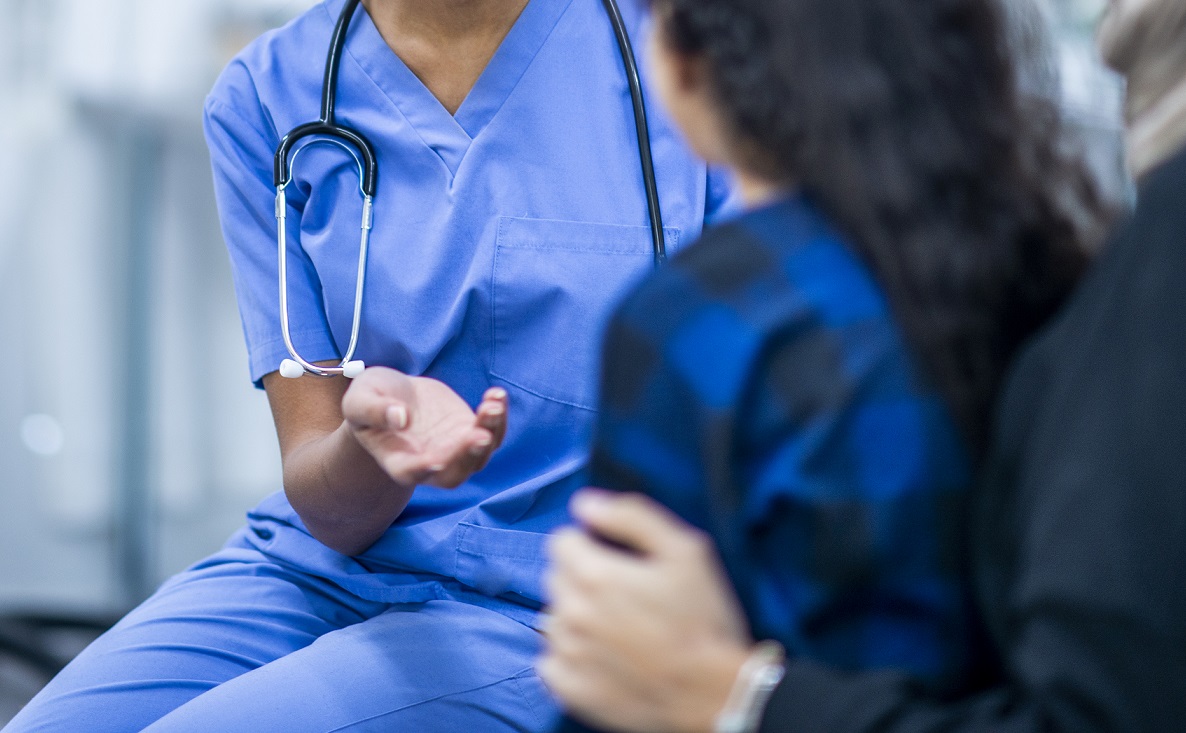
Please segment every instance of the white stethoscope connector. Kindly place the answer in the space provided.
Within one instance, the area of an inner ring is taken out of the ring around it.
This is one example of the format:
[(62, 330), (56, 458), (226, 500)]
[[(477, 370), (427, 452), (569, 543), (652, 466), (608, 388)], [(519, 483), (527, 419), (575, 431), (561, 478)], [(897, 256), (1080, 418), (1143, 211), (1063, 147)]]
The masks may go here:
[[(299, 378), (308, 373), (303, 365), (291, 359), (284, 359), (281, 363), (279, 370), (280, 375), (285, 378), (292, 379)], [(352, 380), (362, 374), (366, 367), (364, 362), (360, 360), (352, 360), (340, 366), (341, 371), (341, 375)]]

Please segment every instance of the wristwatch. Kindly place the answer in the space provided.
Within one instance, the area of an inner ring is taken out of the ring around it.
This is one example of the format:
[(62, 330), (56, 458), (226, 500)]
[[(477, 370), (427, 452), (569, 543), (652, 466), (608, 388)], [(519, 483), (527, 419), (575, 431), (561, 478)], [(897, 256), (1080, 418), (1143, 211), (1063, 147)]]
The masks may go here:
[(762, 717), (770, 697), (785, 675), (785, 649), (777, 641), (768, 640), (757, 643), (741, 668), (724, 707), (715, 720), (713, 733), (756, 733), (761, 723)]

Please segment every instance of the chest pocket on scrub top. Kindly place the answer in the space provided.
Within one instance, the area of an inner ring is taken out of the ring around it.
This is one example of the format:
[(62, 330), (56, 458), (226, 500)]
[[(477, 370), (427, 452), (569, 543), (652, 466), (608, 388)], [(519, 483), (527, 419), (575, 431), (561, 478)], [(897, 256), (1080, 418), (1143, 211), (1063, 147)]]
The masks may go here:
[[(587, 409), (595, 409), (603, 331), (610, 315), (629, 287), (638, 282), (654, 268), (651, 239), (648, 227), (518, 218), (500, 218), (493, 273), (493, 333), (492, 376), (540, 397)], [(666, 228), (665, 237), (669, 253), (678, 245), (679, 229)]]

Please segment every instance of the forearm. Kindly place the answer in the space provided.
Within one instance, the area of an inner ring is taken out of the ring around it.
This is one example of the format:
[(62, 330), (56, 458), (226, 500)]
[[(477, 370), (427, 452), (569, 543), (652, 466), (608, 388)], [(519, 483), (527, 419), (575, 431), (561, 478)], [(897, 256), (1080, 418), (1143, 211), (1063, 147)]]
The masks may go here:
[(338, 429), (293, 448), (284, 459), (284, 488), (289, 501), (313, 536), (331, 549), (347, 555), (359, 554), (374, 544), (405, 508), (415, 487), (401, 485), (393, 481), (356, 439), (348, 425), (343, 423)]

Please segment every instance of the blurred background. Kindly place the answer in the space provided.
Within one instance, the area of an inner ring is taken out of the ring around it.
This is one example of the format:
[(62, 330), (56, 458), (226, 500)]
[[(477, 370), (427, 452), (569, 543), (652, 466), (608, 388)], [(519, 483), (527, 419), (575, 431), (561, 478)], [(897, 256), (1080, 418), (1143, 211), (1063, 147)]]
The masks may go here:
[[(241, 524), (245, 510), (280, 485), (278, 452), (266, 399), (251, 387), (225, 250), (219, 231), (201, 125), (202, 99), (223, 66), (248, 40), (309, 8), (308, 0), (0, 0), (0, 362), (5, 366), (0, 397), (0, 726), (42, 685), (47, 674), (105, 623), (144, 598), (161, 580), (215, 549)], [(1043, 10), (1054, 29), (1057, 91), (1076, 123), (1086, 152), (1112, 196), (1123, 198), (1126, 188), (1119, 145), (1120, 87), (1097, 61), (1091, 36), (1104, 0), (1044, 0)]]
[(7, 721), (55, 660), (83, 641), (89, 627), (128, 609), (168, 576), (216, 548), (243, 520), (244, 510), (280, 486), (278, 451), (266, 399), (249, 384), (241, 332), (213, 198), (210, 169), (201, 129), (202, 100), (222, 67), (247, 41), (309, 8), (309, 0), (0, 0), (0, 363), (5, 364), (0, 403), (0, 615), (0, 646), (34, 646), (21, 652), (50, 652), (40, 665), (18, 664), (0, 649), (0, 725)]

